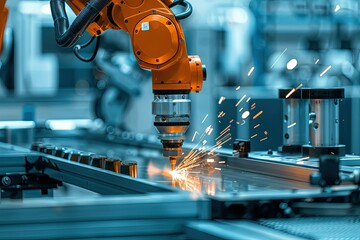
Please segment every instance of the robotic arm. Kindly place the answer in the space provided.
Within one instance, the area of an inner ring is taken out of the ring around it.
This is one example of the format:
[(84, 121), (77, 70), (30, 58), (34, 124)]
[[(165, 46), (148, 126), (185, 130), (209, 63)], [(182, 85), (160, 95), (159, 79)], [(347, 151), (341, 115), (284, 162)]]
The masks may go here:
[[(189, 92), (199, 92), (202, 88), (202, 83), (206, 78), (206, 70), (198, 56), (188, 56), (186, 46), (185, 37), (179, 21), (189, 16), (192, 11), (192, 6), (185, 0), (68, 0), (51, 0), (51, 8), (54, 21), (56, 40), (59, 45), (65, 47), (72, 47), (86, 30), (93, 36), (98, 37), (104, 31), (108, 29), (122, 30), (128, 33), (131, 39), (134, 54), (140, 67), (152, 71), (152, 76), (154, 99), (152, 106), (155, 117), (154, 124), (159, 133), (159, 138), (163, 145), (163, 154), (170, 159), (172, 169), (174, 169), (177, 158), (182, 155), (182, 146), (186, 132), (190, 123), (190, 112), (191, 102), (189, 98)], [(73, 23), (69, 26), (65, 8), (65, 1), (77, 15)], [(170, 9), (177, 5), (181, 6), (185, 9), (183, 13), (176, 14)]]
[(6, 24), (8, 15), (8, 10), (5, 5), (6, 0), (0, 0), (0, 56), (2, 52), (2, 46), (3, 40), (5, 29)]

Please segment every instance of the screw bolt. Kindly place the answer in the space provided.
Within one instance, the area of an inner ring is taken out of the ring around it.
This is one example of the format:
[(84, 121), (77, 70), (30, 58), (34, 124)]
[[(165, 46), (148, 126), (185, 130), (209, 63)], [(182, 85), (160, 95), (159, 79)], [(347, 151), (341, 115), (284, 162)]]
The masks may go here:
[(28, 184), (28, 177), (25, 175), (24, 174), (21, 178), (23, 184)]
[(11, 180), (8, 176), (4, 176), (2, 179), (2, 184), (5, 186), (9, 186), (11, 184)]

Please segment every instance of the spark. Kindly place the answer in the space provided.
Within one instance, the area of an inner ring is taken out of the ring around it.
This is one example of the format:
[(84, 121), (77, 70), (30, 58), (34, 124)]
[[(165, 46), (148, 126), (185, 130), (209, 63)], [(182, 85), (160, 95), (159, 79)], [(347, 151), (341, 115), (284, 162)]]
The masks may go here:
[(213, 159), (209, 159), (211, 158), (207, 159), (208, 164), (209, 163), (212, 163), (216, 161)]
[(239, 85), (237, 88), (236, 86), (236, 91), (240, 90), (241, 87)]
[(253, 119), (255, 119), (259, 117), (263, 112), (264, 111), (259, 111), (254, 117), (253, 115)]
[(225, 116), (227, 114), (223, 111), (221, 111), (218, 116), (218, 118), (221, 118)]
[(289, 129), (295, 126), (296, 124), (296, 122), (294, 122), (294, 123), (289, 125), (288, 128)]
[(294, 90), (296, 90), (300, 89), (303, 85), (302, 83)]
[(258, 134), (254, 134), (254, 135), (250, 137), (253, 138), (254, 138), (258, 136)]
[(256, 103), (254, 103), (250, 106), (253, 107), (257, 106), (256, 105)]
[(212, 128), (211, 128), (208, 133), (208, 135), (211, 135), (214, 129)]
[(213, 128), (212, 125), (210, 125), (206, 128), (205, 133), (209, 135), (211, 134)]
[(286, 96), (286, 98), (288, 98), (297, 90), (293, 88)]
[(268, 135), (268, 132), (266, 131), (264, 131), (264, 135)]
[(217, 140), (221, 138), (222, 138), (222, 136), (226, 133), (230, 131), (230, 128), (227, 128), (223, 130), (220, 134), (215, 140)]
[(244, 119), (241, 125), (245, 125), (246, 123), (246, 121)]
[(271, 67), (272, 68), (273, 68), (283, 55), (287, 50), (287, 48), (285, 48), (283, 52), (280, 54)]
[(253, 67), (249, 70), (248, 75), (248, 76), (252, 76), (251, 75), (253, 72), (255, 68)]
[[(208, 160), (203, 158), (206, 156), (217, 156), (218, 154), (214, 152), (216, 151), (221, 148), (222, 148), (223, 145), (228, 143), (232, 139), (230, 131), (231, 125), (230, 123), (226, 128), (223, 129), (221, 133), (216, 139), (217, 140), (216, 144), (210, 147), (205, 146), (208, 140), (204, 140), (204, 136), (208, 135), (212, 134), (211, 133), (214, 129), (212, 125), (208, 126), (202, 134), (199, 139), (199, 141), (191, 150), (185, 157), (181, 163), (176, 167), (176, 170), (187, 170), (195, 168), (195, 167), (200, 165), (201, 162), (207, 161)], [(202, 143), (203, 146), (201, 148), (199, 145)], [(209, 158), (207, 159), (211, 159), (213, 158)], [(199, 149), (198, 146), (200, 147)]]
[(235, 107), (238, 107), (241, 102), (246, 98), (246, 95), (245, 95), (236, 103)]
[(249, 111), (245, 111), (242, 115), (242, 118), (245, 119), (249, 117), (250, 116), (250, 112)]
[(334, 10), (334, 12), (337, 12), (342, 8), (338, 5), (337, 4)]
[(241, 123), (237, 121), (236, 124), (239, 125)]
[(220, 133), (221, 134), (228, 130), (231, 126), (232, 125), (229, 125), (223, 129)]
[(261, 138), (260, 142), (266, 141), (268, 138), (269, 137), (266, 137), (262, 139)]
[(223, 143), (223, 141), (230, 137), (231, 137), (231, 133), (227, 133), (226, 135), (221, 138), (221, 139), (216, 142), (216, 145), (219, 145)]
[(218, 102), (219, 105), (222, 104), (223, 100), (224, 102), (226, 98), (223, 96), (221, 96)]
[(242, 108), (238, 111), (240, 112), (244, 109)]
[(331, 65), (325, 69), (320, 75), (320, 77), (324, 76), (332, 67)]
[(301, 158), (296, 160), (296, 162), (304, 161), (310, 159), (309, 155), (308, 157)]
[(321, 59), (317, 59), (315, 63), (316, 64), (318, 64), (320, 60)]
[(256, 124), (258, 125), (254, 126), (254, 129), (258, 128), (260, 125), (261, 124)]
[(221, 168), (213, 168), (216, 170), (221, 171)]
[(230, 124), (234, 122), (234, 119), (233, 119), (229, 121)]
[(287, 64), (287, 68), (288, 70), (292, 70), (298, 65), (298, 61), (295, 59), (291, 59)]
[(192, 143), (195, 139), (197, 134), (198, 135), (199, 134), (196, 130), (193, 136), (192, 141)]
[(221, 164), (225, 164), (226, 162), (224, 161), (220, 161), (217, 163)]
[(208, 114), (207, 114), (202, 121), (203, 124), (208, 117)]
[(246, 100), (247, 104), (251, 99), (251, 97), (250, 97)]
[(213, 148), (213, 150), (212, 148), (208, 154), (209, 155), (213, 154), (214, 152), (215, 151), (223, 147), (221, 146), (232, 139), (230, 138), (224, 142), (220, 145)]

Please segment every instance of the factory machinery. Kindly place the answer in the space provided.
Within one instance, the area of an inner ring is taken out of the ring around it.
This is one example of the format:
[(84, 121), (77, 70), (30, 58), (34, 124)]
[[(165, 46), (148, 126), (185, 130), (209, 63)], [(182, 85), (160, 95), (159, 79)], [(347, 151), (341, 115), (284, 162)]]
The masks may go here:
[[(143, 68), (152, 70), (154, 95), (153, 110), (158, 136), (129, 132), (110, 126), (90, 122), (79, 127), (75, 121), (53, 121), (34, 129), (34, 122), (26, 127), (7, 125), (0, 130), (1, 136), (7, 142), (15, 143), (17, 139), (34, 133), (35, 141), (28, 147), (5, 143), (0, 143), (0, 187), (1, 191), (0, 216), (0, 239), (251, 239), (360, 239), (359, 214), (360, 157), (346, 154), (344, 145), (340, 143), (339, 125), (342, 120), (339, 114), (339, 109), (346, 92), (341, 88), (319, 88), (279, 89), (279, 98), (283, 100), (282, 133), (283, 143), (278, 150), (251, 151), (251, 141), (247, 139), (233, 140), (232, 149), (223, 148), (201, 149), (195, 144), (184, 142), (184, 135), (189, 125), (190, 105), (189, 93), (200, 91), (206, 73), (199, 58), (187, 55), (184, 36), (179, 21), (191, 14), (192, 6), (186, 1), (137, 1), (90, 1), (66, 1), (78, 16), (70, 27), (64, 10), (65, 0), (51, 0), (57, 43), (65, 47), (71, 47), (87, 29), (98, 42), (100, 34), (108, 28), (121, 29), (129, 33), (137, 63)], [(5, 25), (7, 10), (0, 0), (1, 15), (5, 20), (0, 21), (0, 34)], [(77, 45), (74, 50), (78, 58), (88, 61), (79, 52), (85, 45)], [(173, 14), (172, 7), (183, 7), (183, 12)], [(59, 125), (71, 125), (70, 131), (55, 127)]]
[[(212, 157), (210, 162), (208, 157), (196, 159), (197, 166), (187, 169), (171, 170), (161, 153), (162, 147), (154, 136), (121, 131), (116, 129), (78, 129), (74, 131), (51, 131), (44, 128), (36, 131), (36, 140), (29, 149), (2, 143), (0, 156), (1, 172), (0, 178), (1, 196), (0, 212), (2, 216), (0, 238), (5, 239), (148, 239), (205, 239), (359, 239), (359, 209), (360, 193), (358, 189), (360, 182), (359, 157), (345, 154), (344, 146), (339, 143), (339, 106), (344, 95), (344, 89), (279, 89), (279, 96), (283, 101), (283, 145), (276, 151), (252, 152), (250, 140), (235, 140), (231, 150), (220, 149), (215, 153), (208, 152)], [(192, 145), (184, 144), (185, 152), (191, 151)]]

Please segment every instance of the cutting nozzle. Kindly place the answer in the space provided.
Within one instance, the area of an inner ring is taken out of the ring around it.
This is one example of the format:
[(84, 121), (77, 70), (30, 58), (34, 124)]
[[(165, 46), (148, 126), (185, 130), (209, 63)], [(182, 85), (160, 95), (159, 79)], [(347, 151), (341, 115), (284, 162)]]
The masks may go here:
[(169, 157), (170, 165), (171, 165), (171, 169), (172, 171), (175, 170), (177, 159), (176, 157)]
[(191, 102), (188, 94), (158, 94), (154, 96), (153, 107), (153, 114), (155, 115), (155, 119), (154, 124), (159, 134), (159, 138), (163, 145), (163, 155), (168, 158), (169, 158), (172, 169), (174, 170), (177, 158), (182, 157), (182, 148), (183, 142), (185, 138), (185, 134), (190, 124), (190, 114)]

